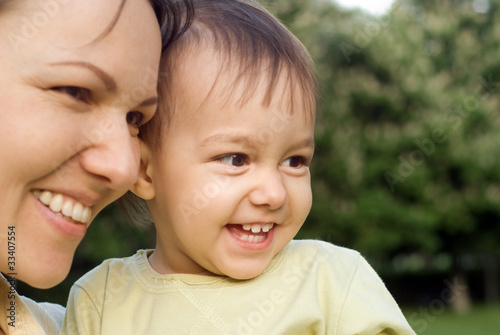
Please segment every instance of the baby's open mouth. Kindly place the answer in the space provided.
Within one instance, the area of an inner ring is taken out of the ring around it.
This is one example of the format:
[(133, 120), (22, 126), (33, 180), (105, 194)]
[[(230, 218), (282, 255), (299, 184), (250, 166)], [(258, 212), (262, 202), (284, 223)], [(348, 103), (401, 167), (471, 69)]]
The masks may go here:
[(253, 243), (260, 243), (266, 240), (269, 231), (274, 227), (274, 223), (254, 223), (252, 224), (228, 224), (227, 227), (234, 237), (246, 242)]

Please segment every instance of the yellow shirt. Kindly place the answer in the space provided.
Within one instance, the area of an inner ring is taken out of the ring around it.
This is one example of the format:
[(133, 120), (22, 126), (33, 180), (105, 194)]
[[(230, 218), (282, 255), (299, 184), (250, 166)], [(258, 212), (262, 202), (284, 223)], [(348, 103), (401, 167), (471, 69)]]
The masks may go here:
[(242, 281), (229, 278), (182, 274), (160, 275), (152, 269), (147, 259), (151, 251), (142, 250), (132, 257), (107, 260), (76, 282), (71, 291), (62, 334), (148, 334), (174, 334), (283, 335), (329, 334), (341, 335), (366, 334), (378, 334), (405, 335), (414, 334), (394, 300), (376, 273), (357, 252), (318, 241), (292, 241), (276, 256), (264, 273), (254, 279)]
[(1, 311), (0, 328), (8, 335), (46, 335), (59, 334), (64, 317), (65, 312), (64, 307), (56, 304), (46, 303), (38, 303), (25, 297), (18, 295), (15, 291), (14, 287), (7, 279), (0, 275), (0, 305)]

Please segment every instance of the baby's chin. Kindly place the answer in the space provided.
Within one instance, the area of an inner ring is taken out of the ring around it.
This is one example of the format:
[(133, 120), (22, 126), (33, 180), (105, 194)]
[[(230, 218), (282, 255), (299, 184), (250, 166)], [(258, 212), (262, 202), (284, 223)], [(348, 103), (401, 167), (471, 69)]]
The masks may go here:
[(253, 279), (257, 277), (263, 273), (269, 264), (264, 264), (264, 265), (249, 267), (240, 267), (236, 268), (226, 269), (222, 272), (220, 272), (219, 276), (223, 276), (231, 278), (235, 280), (248, 280)]

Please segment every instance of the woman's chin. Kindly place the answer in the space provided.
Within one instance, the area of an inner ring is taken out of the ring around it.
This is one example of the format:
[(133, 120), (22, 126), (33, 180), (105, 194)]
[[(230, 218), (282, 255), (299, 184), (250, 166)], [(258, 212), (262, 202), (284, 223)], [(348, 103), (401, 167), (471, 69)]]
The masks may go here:
[(53, 287), (61, 283), (67, 276), (69, 272), (71, 267), (71, 263), (68, 265), (60, 265), (57, 267), (52, 266), (48, 271), (46, 267), (42, 268), (36, 266), (32, 266), (31, 270), (25, 271), (20, 270), (15, 278), (35, 288), (40, 289), (48, 289)]
[(35, 288), (40, 289), (49, 289), (59, 284), (66, 278), (67, 274), (67, 272), (65, 275), (55, 276), (42, 276), (44, 277), (38, 276), (22, 276), (15, 278)]

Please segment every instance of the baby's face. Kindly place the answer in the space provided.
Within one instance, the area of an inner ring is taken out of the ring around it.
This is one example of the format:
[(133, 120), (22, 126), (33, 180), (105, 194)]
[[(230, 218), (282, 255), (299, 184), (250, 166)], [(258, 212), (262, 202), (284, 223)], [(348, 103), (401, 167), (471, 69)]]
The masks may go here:
[(180, 93), (182, 110), (177, 111), (162, 140), (163, 147), (151, 160), (151, 172), (156, 197), (148, 202), (158, 231), (157, 248), (150, 260), (152, 265), (158, 272), (197, 273), (208, 273), (240, 279), (252, 278), (262, 273), (274, 257), (296, 234), (308, 215), (312, 201), (309, 166), (314, 150), (313, 130), (314, 126), (313, 114), (299, 109), (290, 112), (288, 88), (282, 79), (276, 87), (275, 97), (268, 107), (262, 104), (266, 86), (260, 87), (243, 106), (237, 102), (239, 87), (232, 93), (236, 97), (228, 100), (224, 92), (231, 82), (224, 73), (218, 78), (214, 91), (207, 97), (217, 72), (217, 66), (210, 66), (210, 58), (201, 55), (176, 83), (175, 91)]

